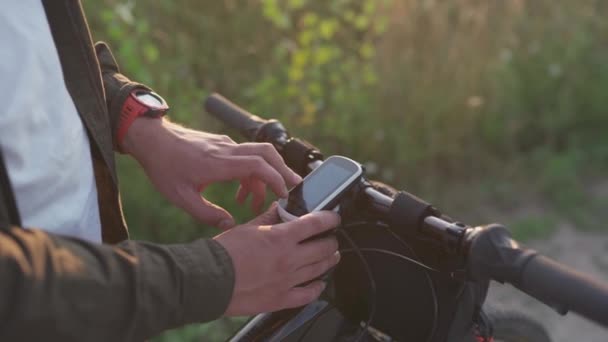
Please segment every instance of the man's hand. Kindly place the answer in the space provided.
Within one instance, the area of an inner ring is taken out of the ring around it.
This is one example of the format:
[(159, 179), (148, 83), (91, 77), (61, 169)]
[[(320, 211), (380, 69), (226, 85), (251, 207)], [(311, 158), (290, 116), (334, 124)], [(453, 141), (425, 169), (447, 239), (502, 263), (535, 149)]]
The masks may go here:
[(235, 282), (232, 298), (225, 315), (229, 316), (248, 315), (301, 306), (309, 303), (318, 297), (325, 288), (325, 284), (320, 279), (302, 287), (298, 286), (323, 274), (338, 263), (340, 257), (337, 240), (333, 237), (327, 237), (305, 242), (302, 241), (336, 227), (340, 221), (339, 215), (329, 211), (312, 213), (287, 223), (275, 224), (279, 220), (275, 202), (269, 210), (249, 223), (238, 226), (213, 238), (223, 246), (231, 257), (235, 271)]
[(157, 189), (174, 204), (185, 210), (198, 220), (223, 229), (231, 228), (235, 223), (231, 215), (224, 209), (206, 200), (200, 194), (209, 184), (220, 181), (239, 180), (240, 186), (236, 198), (239, 203), (243, 203), (250, 193), (252, 197), (252, 206), (255, 212), (260, 212), (266, 196), (266, 184), (279, 197), (287, 196), (287, 187), (297, 184), (302, 179), (286, 166), (282, 158), (270, 144), (250, 143), (237, 144), (229, 137), (196, 131), (184, 128), (164, 120), (141, 118), (135, 121), (130, 128), (121, 147), (138, 160)]

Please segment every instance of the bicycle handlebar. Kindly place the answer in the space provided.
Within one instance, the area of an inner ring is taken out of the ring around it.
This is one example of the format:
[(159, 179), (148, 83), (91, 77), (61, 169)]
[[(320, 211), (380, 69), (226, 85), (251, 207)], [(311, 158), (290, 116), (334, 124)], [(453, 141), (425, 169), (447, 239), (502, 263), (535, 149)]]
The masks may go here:
[[(572, 270), (530, 250), (520, 248), (504, 227), (474, 228), (445, 220), (437, 209), (417, 197), (406, 192), (400, 192), (394, 199), (371, 187), (364, 178), (362, 183), (365, 205), (394, 228), (400, 228), (402, 233), (407, 236), (431, 238), (441, 243), (444, 248), (462, 259), (467, 271), (467, 278), (471, 280), (491, 279), (512, 284), (524, 292), (552, 307), (562, 314), (570, 310), (608, 327), (608, 285), (602, 283)], [(314, 147), (300, 140), (289, 137), (284, 127), (277, 120), (264, 120), (240, 108), (220, 95), (212, 94), (205, 103), (206, 110), (230, 127), (238, 129), (245, 138), (252, 141), (262, 141), (272, 143), (283, 156), (288, 165), (301, 173), (307, 173), (306, 166), (311, 169), (323, 158)]]
[(268, 121), (260, 118), (252, 114), (233, 103), (224, 97), (216, 93), (214, 93), (207, 98), (204, 105), (207, 112), (208, 112), (223, 122), (228, 126), (237, 129), (246, 139), (254, 141), (259, 130)]
[(608, 327), (608, 286), (594, 279), (562, 265), (542, 255), (538, 255), (530, 260), (523, 270), (519, 284), (513, 284), (519, 289), (553, 307), (559, 312), (564, 314), (569, 310), (576, 312), (587, 318)]
[(467, 234), (465, 244), (469, 254), (467, 262), (469, 277), (474, 280), (478, 280), (490, 278), (497, 281), (510, 283), (517, 288), (553, 308), (562, 315), (571, 310), (587, 318), (608, 327), (608, 285), (556, 262), (530, 249), (521, 248), (511, 237), (507, 229), (499, 225), (493, 225), (472, 229)]

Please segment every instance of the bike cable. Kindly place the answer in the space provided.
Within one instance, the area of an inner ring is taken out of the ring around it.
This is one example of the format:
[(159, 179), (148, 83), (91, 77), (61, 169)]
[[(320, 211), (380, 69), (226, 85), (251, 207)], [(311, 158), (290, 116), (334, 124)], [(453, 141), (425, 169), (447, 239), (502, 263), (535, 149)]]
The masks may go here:
[[(358, 221), (344, 225), (339, 231), (352, 248), (341, 249), (340, 253), (356, 253), (358, 256), (368, 276), (370, 285), (370, 312), (367, 320), (362, 326), (359, 335), (352, 341), (358, 342), (362, 339), (369, 328), (375, 314), (376, 306), (376, 284), (371, 269), (367, 260), (363, 254), (365, 252), (374, 252), (389, 255), (414, 264), (424, 269), (424, 272), (430, 289), (433, 302), (433, 321), (432, 328), (426, 341), (430, 342), (435, 332), (437, 326), (438, 312), (438, 302), (435, 287), (428, 271), (439, 272), (439, 271), (420, 262), (418, 257), (413, 248), (402, 239), (387, 226), (379, 222), (376, 223), (385, 228), (389, 234), (411, 252), (415, 259), (386, 249), (376, 248), (359, 247), (344, 229), (363, 225), (370, 223), (366, 221)], [(330, 310), (324, 310), (324, 312), (319, 313), (308, 326), (299, 338), (298, 342), (302, 342), (312, 327), (319, 318)]]
[(338, 230), (351, 246), (351, 249), (357, 254), (361, 261), (364, 267), (369, 279), (370, 291), (370, 311), (367, 320), (361, 329), (361, 331), (358, 336), (354, 340), (354, 342), (359, 342), (366, 334), (375, 314), (376, 306), (376, 283), (374, 278), (370, 267), (360, 248), (346, 232), (344, 228), (360, 225), (366, 224), (366, 222), (352, 222), (354, 223), (347, 224), (342, 227), (343, 228)]
[[(433, 302), (433, 319), (432, 328), (426, 340), (427, 342), (431, 341), (437, 328), (438, 320), (438, 300), (435, 286), (428, 271), (439, 272), (439, 271), (420, 262), (420, 259), (410, 245), (400, 237), (385, 224), (379, 221), (374, 223), (384, 228), (391, 236), (402, 244), (415, 258), (411, 258), (402, 254), (388, 250), (379, 248), (364, 248), (358, 247), (358, 252), (362, 253), (365, 252), (374, 252), (389, 255), (414, 264), (422, 268), (423, 268), (431, 293), (431, 297)], [(344, 228), (367, 224), (370, 222), (362, 221), (355, 222), (345, 225)], [(354, 248), (349, 249), (343, 249), (339, 252), (356, 252)], [(366, 326), (364, 331), (367, 330), (368, 326)], [(353, 245), (350, 239), (351, 246)]]
[[(432, 328), (426, 340), (428, 342), (432, 341), (436, 331), (438, 323), (438, 299), (435, 285), (432, 280), (429, 271), (439, 272), (439, 271), (421, 263), (422, 262), (414, 263), (424, 268), (425, 270), (424, 272), (431, 292), (431, 296), (433, 301), (433, 321)], [(419, 261), (420, 259), (417, 254), (411, 246), (396, 233), (387, 225), (381, 222), (378, 222), (378, 226), (379, 225), (385, 228), (389, 234), (391, 234), (393, 238), (400, 242), (403, 246), (409, 250), (416, 260), (410, 262)]]
[[(416, 264), (425, 268), (424, 274), (431, 290), (431, 298), (433, 298), (433, 327), (426, 341), (431, 342), (434, 336), (437, 329), (437, 325), (439, 322), (439, 304), (437, 298), (437, 290), (434, 283), (428, 270), (435, 272), (440, 272), (433, 268), (428, 266), (421, 263), (420, 264), (416, 263)], [(392, 235), (394, 239), (398, 241), (406, 248), (410, 251), (416, 260), (416, 261), (420, 259), (412, 247), (396, 233), (387, 225), (381, 222), (377, 224), (383, 227)]]
[[(438, 272), (438, 271), (424, 264), (402, 254), (394, 252), (389, 250), (377, 248), (370, 248), (364, 247), (359, 249), (360, 251), (365, 252), (375, 252), (392, 256), (414, 264), (423, 268), (427, 270)], [(354, 248), (348, 248), (346, 249), (341, 249), (340, 252), (355, 252)]]
[[(347, 252), (355, 252), (358, 256), (368, 276), (370, 288), (370, 312), (367, 320), (361, 329), (361, 330), (354, 342), (359, 342), (367, 331), (375, 314), (376, 306), (376, 284), (369, 264), (361, 252), (360, 248), (343, 229), (349, 227), (365, 224), (367, 222), (353, 222), (345, 225), (340, 229), (336, 230), (347, 240), (351, 247)], [(298, 339), (297, 342), (303, 341), (312, 327), (321, 316), (330, 311), (327, 309), (318, 314), (311, 322), (303, 332)], [(345, 250), (340, 250), (341, 252)]]

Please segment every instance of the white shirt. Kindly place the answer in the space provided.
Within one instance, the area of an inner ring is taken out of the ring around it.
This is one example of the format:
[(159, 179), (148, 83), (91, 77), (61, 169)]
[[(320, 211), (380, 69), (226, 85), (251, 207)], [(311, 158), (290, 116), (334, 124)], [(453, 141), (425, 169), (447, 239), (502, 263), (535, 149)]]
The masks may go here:
[(0, 146), (15, 195), (18, 208), (24, 227), (36, 228), (97, 242), (101, 242), (101, 230), (96, 185), (93, 172), (89, 141), (82, 122), (66, 87), (59, 59), (42, 4), (40, 0), (4, 1), (0, 15), (0, 94)]

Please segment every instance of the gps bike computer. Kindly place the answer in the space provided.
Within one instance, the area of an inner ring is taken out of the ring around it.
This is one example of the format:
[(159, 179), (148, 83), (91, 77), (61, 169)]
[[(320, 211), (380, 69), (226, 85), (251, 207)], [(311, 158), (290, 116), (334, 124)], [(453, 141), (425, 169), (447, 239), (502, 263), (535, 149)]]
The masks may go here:
[(363, 170), (360, 164), (348, 158), (340, 156), (331, 156), (304, 178), (302, 182), (289, 191), (288, 198), (279, 200), (279, 207), (278, 212), (283, 221), (287, 222), (309, 213), (322, 210), (332, 210), (336, 208), (339, 203), (342, 196), (355, 184), (359, 181), (363, 173)]

